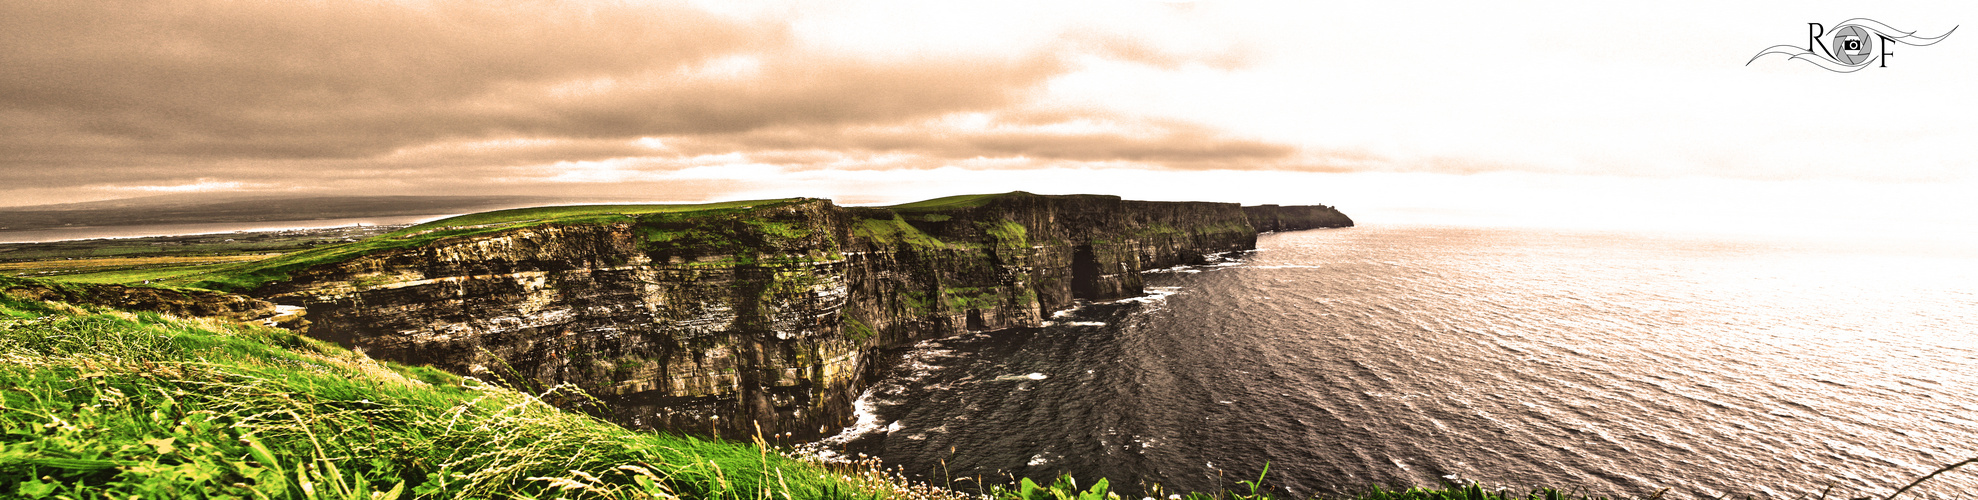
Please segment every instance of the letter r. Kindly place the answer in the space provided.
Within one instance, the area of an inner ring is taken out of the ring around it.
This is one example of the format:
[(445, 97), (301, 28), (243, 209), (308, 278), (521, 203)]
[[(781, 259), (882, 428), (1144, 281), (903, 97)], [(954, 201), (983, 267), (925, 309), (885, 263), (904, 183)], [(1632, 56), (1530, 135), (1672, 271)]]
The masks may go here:
[[(1820, 39), (1824, 33), (1824, 25), (1817, 23), (1809, 23), (1809, 40), (1808, 51), (1813, 52), (1827, 54), (1830, 58), (1832, 55)], [(1818, 52), (1814, 49), (1818, 47)]]

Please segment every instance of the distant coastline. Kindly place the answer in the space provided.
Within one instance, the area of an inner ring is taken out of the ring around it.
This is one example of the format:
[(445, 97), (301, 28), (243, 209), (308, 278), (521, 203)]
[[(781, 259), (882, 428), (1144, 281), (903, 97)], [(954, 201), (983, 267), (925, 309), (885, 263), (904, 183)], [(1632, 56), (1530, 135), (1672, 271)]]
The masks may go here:
[(522, 196), (319, 196), (285, 197), (256, 194), (183, 194), (78, 203), (17, 207), (0, 207), (0, 243), (33, 243), (91, 239), (177, 236), (345, 227), (358, 224), (373, 225), (413, 224), (463, 214), (517, 207), (545, 205), (563, 201), (555, 198)]
[(80, 226), (24, 230), (0, 230), (0, 244), (19, 243), (36, 243), (96, 239), (121, 239), (166, 236), (175, 236), (331, 228), (358, 225), (408, 225), (458, 215), (449, 213), (428, 215), (366, 217), (280, 221), (232, 222), (212, 223), (139, 225), (127, 226)]

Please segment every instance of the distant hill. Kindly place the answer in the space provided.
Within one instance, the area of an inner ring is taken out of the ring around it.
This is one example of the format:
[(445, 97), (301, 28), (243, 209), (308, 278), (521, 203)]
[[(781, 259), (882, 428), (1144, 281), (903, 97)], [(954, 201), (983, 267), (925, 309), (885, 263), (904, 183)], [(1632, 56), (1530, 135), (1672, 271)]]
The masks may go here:
[(25, 231), (74, 227), (143, 226), (173, 224), (248, 223), (400, 216), (441, 215), (541, 205), (564, 201), (555, 198), (522, 196), (332, 196), (286, 197), (258, 195), (188, 195), (180, 194), (93, 202), (0, 208), (0, 231)]

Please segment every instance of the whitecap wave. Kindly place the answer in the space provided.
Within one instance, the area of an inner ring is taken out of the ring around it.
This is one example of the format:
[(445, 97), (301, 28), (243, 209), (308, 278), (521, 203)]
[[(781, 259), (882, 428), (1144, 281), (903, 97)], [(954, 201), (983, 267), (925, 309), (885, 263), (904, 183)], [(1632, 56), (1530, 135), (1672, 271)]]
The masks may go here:
[(1151, 304), (1165, 301), (1167, 297), (1180, 293), (1182, 289), (1181, 287), (1147, 287), (1144, 291), (1144, 295), (1119, 299), (1112, 301), (1112, 303), (1132, 303)]
[(837, 434), (812, 442), (798, 445), (795, 451), (815, 457), (827, 463), (844, 463), (852, 461), (852, 457), (845, 455), (838, 450), (851, 442), (870, 435), (887, 433), (897, 429), (900, 423), (885, 423), (876, 412), (876, 406), (873, 401), (874, 390), (867, 390), (853, 401), (855, 423), (843, 429)]
[(1014, 375), (1006, 375), (997, 377), (992, 380), (999, 381), (1019, 381), (1044, 380), (1048, 378), (1047, 375), (1040, 373), (1028, 373), (1030, 374)]

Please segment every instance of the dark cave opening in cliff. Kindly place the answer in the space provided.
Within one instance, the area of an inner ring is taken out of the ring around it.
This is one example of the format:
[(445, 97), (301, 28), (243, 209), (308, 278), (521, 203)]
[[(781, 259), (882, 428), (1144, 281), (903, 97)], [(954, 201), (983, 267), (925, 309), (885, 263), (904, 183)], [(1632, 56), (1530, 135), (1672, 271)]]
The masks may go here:
[(1080, 245), (1075, 248), (1071, 269), (1071, 287), (1074, 298), (1092, 300), (1100, 297), (1099, 281), (1101, 268), (1095, 256), (1091, 245)]

